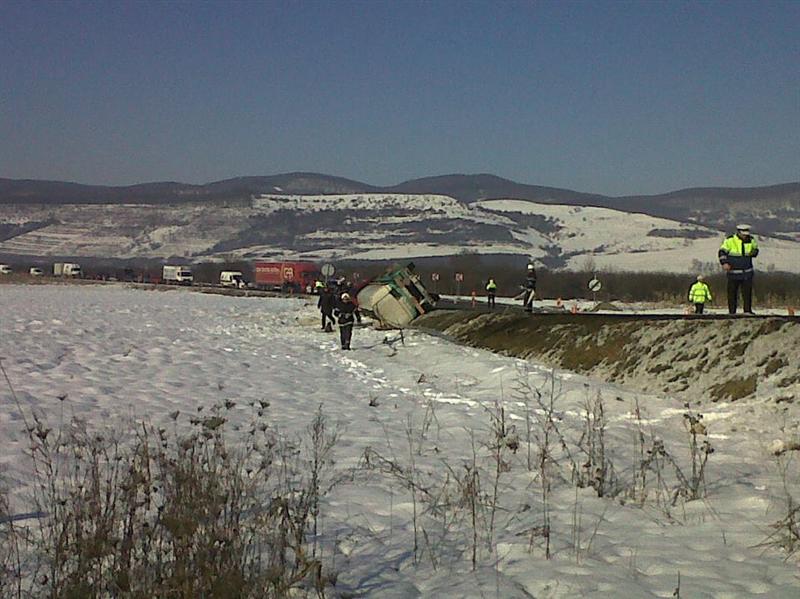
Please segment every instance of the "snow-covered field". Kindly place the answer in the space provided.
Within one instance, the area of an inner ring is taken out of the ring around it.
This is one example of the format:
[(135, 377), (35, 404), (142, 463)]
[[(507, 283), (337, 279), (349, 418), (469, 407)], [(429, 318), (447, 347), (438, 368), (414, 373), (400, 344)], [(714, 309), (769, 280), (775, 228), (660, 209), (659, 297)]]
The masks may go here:
[[(798, 413), (795, 406), (735, 403), (698, 406), (714, 450), (706, 466), (706, 498), (663, 505), (654, 486), (642, 505), (623, 496), (598, 498), (593, 489), (571, 485), (565, 456), (553, 448), (551, 511), (551, 560), (544, 556), (542, 482), (536, 467), (528, 468), (529, 439), (536, 436), (542, 413), (532, 398), (513, 391), (524, 379), (548, 401), (554, 389), (556, 424), (574, 452), (584, 426), (584, 405), (600, 393), (608, 422), (604, 446), (622, 486), (633, 480), (636, 400), (641, 408), (641, 426), (646, 439), (659, 438), (686, 473), (691, 471), (683, 405), (666, 396), (638, 394), (566, 372), (551, 372), (544, 366), (465, 347), (415, 331), (406, 332), (405, 344), (383, 342), (395, 334), (358, 327), (351, 352), (340, 352), (334, 335), (321, 333), (315, 307), (300, 300), (236, 298), (174, 290), (161, 292), (105, 287), (3, 285), (0, 289), (0, 358), (24, 408), (41, 411), (53, 424), (73, 414), (99, 426), (128, 426), (132, 416), (166, 424), (175, 409), (188, 416), (230, 399), (237, 404), (227, 413), (234, 425), (250, 420), (254, 402), (268, 401), (269, 424), (301, 436), (318, 406), (341, 428), (335, 451), (336, 468), (356, 474), (329, 494), (323, 507), (323, 558), (336, 563), (339, 594), (376, 597), (671, 597), (680, 584), (680, 597), (797, 597), (800, 593), (798, 561), (773, 548), (759, 546), (786, 513), (784, 490), (769, 448), (775, 439), (798, 439)], [(411, 495), (399, 478), (360, 469), (366, 447), (406, 468), (422, 488), (454, 491), (453, 481), (476, 461), (483, 493), (492, 496), (497, 471), (497, 501), (485, 500), (478, 518), (477, 568), (471, 568), (472, 529), (464, 512), (447, 512), (448, 523), (425, 510), (424, 496), (417, 496), (418, 524), (426, 532), (415, 559)], [(16, 510), (25, 511), (25, 486), (30, 476), (23, 454), (27, 443), (20, 416), (4, 380), (0, 396), (0, 462), (12, 487)], [(491, 417), (503, 406), (508, 436), (518, 441), (518, 451), (502, 450), (502, 468), (495, 468), (489, 448)], [(795, 463), (787, 480), (796, 498), (798, 478)], [(678, 484), (668, 467), (663, 473), (668, 486)], [(496, 505), (494, 526), (489, 534), (489, 506)], [(535, 464), (540, 443), (529, 446)]]

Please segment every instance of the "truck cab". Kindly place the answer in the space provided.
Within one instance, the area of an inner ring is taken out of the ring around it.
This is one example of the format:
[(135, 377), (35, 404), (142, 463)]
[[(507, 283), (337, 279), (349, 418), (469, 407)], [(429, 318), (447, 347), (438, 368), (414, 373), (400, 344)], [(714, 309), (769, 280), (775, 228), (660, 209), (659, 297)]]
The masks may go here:
[(424, 286), (420, 278), (414, 271), (414, 264), (410, 263), (405, 267), (391, 270), (378, 277), (374, 278), (359, 291), (357, 297), (360, 309), (377, 319), (383, 328), (403, 328), (407, 326), (417, 317), (434, 309), (439, 296), (430, 293)]
[(174, 284), (191, 285), (193, 281), (193, 275), (191, 270), (189, 267), (180, 265), (163, 265), (163, 281), (168, 284)]

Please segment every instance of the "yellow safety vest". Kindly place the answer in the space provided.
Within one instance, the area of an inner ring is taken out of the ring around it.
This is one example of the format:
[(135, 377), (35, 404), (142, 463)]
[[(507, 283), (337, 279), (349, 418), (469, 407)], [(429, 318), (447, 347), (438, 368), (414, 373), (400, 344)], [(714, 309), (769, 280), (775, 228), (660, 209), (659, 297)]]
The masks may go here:
[(713, 299), (708, 285), (704, 282), (697, 281), (691, 287), (689, 293), (689, 301), (692, 303), (704, 303)]

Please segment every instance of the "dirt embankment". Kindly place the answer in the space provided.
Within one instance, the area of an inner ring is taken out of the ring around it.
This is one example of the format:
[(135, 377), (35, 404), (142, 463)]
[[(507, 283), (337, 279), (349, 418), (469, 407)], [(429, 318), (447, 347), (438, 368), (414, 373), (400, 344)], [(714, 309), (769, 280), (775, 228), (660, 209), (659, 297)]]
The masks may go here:
[(589, 375), (647, 392), (664, 393), (694, 401), (734, 401), (745, 397), (791, 403), (800, 399), (800, 322), (784, 318), (709, 320), (675, 319), (671, 320), (621, 318), (601, 315), (526, 315), (515, 311), (481, 314), (469, 311), (436, 311), (415, 320), (416, 328), (438, 331), (460, 342), (517, 357), (536, 360), (561, 368)]

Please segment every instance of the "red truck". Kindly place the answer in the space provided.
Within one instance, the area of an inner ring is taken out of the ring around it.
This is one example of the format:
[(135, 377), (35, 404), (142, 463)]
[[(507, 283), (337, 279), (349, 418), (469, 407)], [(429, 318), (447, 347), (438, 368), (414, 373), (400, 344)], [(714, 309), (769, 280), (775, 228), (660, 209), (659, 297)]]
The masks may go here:
[(269, 289), (277, 289), (290, 292), (309, 292), (313, 290), (315, 281), (322, 278), (319, 266), (314, 262), (298, 261), (294, 262), (256, 262), (254, 266), (255, 284), (258, 288)]

